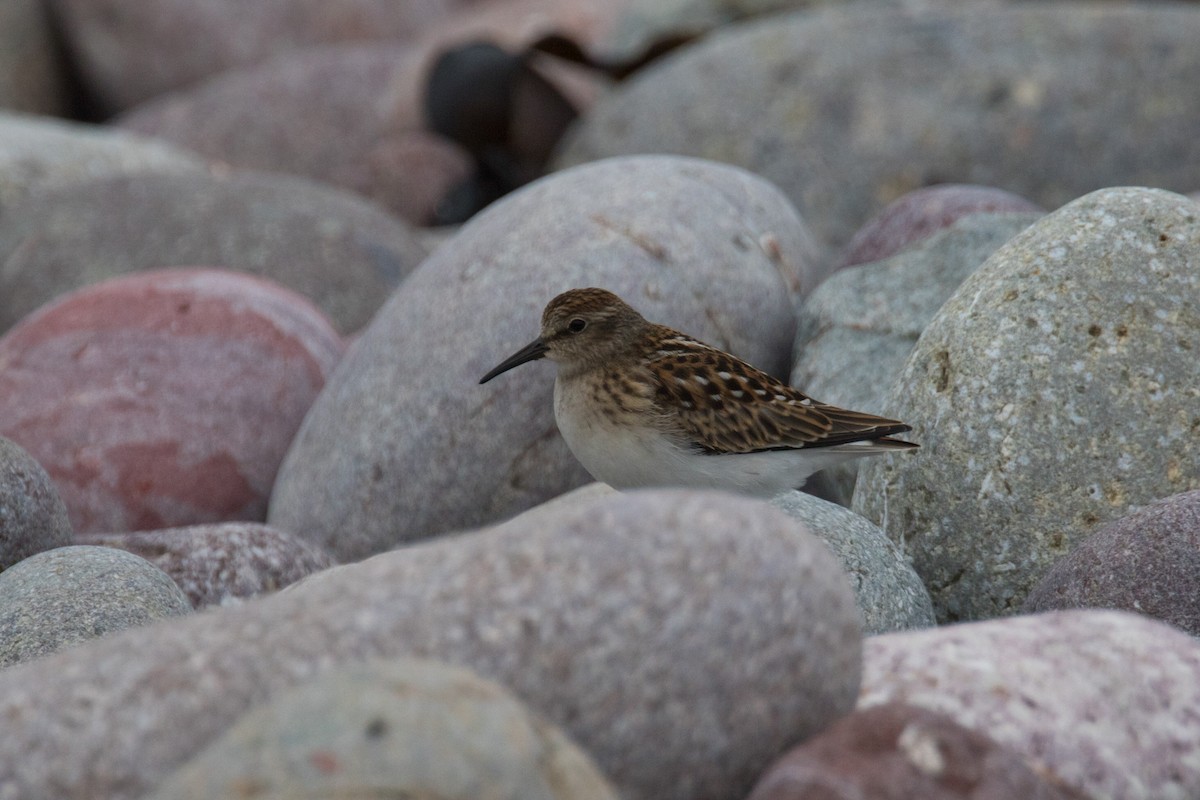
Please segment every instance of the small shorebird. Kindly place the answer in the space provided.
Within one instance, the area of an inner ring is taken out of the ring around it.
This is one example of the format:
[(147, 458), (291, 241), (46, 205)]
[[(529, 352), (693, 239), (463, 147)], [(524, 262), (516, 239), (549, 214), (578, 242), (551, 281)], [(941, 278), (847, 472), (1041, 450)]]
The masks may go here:
[(555, 419), (568, 447), (593, 477), (619, 489), (667, 486), (722, 489), (767, 497), (802, 485), (812, 473), (851, 458), (915, 448), (915, 444), (890, 437), (912, 428), (898, 421), (820, 403), (733, 356), (665, 326), (651, 323), (612, 292), (596, 288), (570, 290), (554, 298), (544, 310), (540, 336), (485, 375), (482, 384), (521, 364), (545, 357), (559, 364), (554, 394)]

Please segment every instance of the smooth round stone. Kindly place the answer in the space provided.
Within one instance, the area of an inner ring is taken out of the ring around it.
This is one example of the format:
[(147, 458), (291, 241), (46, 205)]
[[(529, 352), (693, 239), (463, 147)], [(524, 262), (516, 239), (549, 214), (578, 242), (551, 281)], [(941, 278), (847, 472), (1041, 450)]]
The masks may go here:
[(999, 249), (959, 287), (926, 328), (888, 397), (889, 409), (914, 427), (913, 438), (923, 445), (911, 458), (880, 460), (860, 466), (853, 507), (903, 544), (932, 595), (939, 620), (979, 619), (1016, 612), (1035, 583), (1058, 558), (1105, 523), (1155, 499), (1200, 487), (1200, 460), (1190, 457), (1200, 422), (1200, 335), (1200, 273), (1194, 256), (1200, 247), (1200, 216), (1187, 198), (1156, 189), (1121, 188), (1096, 191), (1039, 220)]
[(1157, 502), (1108, 524), (1088, 537), (1055, 564), (1033, 589), (1025, 600), (1024, 610), (1028, 612), (1093, 607), (1121, 609), (1141, 613), (1172, 624), (1195, 636), (1200, 636), (1200, 494), (1200, 490), (1179, 494)]
[(254, 798), (339, 797), (434, 798), (456, 800), (616, 800), (616, 794), (588, 758), (560, 730), (533, 715), (505, 689), (464, 669), (436, 662), (402, 659), (345, 666), (278, 694), (266, 704), (246, 714), (233, 727), (146, 797), (164, 800), (220, 800), (244, 795), (246, 786), (254, 786)]
[(73, 534), (66, 507), (47, 473), (30, 454), (10, 439), (0, 436), (0, 572), (39, 552), (72, 544)]
[(654, 156), (611, 160), (552, 175), (505, 197), (479, 214), (419, 266), (374, 318), (311, 410), (288, 455), (272, 495), (269, 523), (314, 539), (345, 562), (449, 530), (491, 522), (533, 506), (590, 480), (556, 431), (552, 408), (553, 364), (531, 364), (479, 387), (479, 377), (538, 334), (542, 309), (558, 293), (574, 287), (598, 286), (614, 291), (651, 320), (667, 324), (731, 352), (776, 375), (786, 375), (794, 326), (793, 292), (807, 285), (818, 256), (803, 223), (775, 187), (742, 170), (701, 160)]
[[(888, 9), (873, 3), (841, 3), (825, 10), (774, 15), (721, 31), (651, 67), (600, 101), (564, 145), (560, 166), (617, 155), (651, 152), (701, 156), (740, 165), (775, 182), (792, 200), (820, 238), (841, 248), (863, 222), (905, 193), (937, 182), (999, 186), (1051, 209), (1099, 186), (1146, 184), (1190, 191), (1200, 184), (1200, 160), (1194, 142), (1200, 123), (1200, 104), (1181, 102), (1200, 80), (1200, 15), (1184, 4), (967, 3)], [(1148, 54), (1133, 67), (1128, 53)], [(1077, 158), (1083, 141), (1088, 157)]]
[(843, 507), (803, 492), (793, 491), (774, 498), (770, 503), (802, 524), (829, 547), (851, 580), (863, 620), (864, 633), (868, 635), (935, 625), (932, 604), (928, 593), (902, 551), (874, 524)]
[(95, 546), (69, 546), (38, 553), (0, 572), (0, 668), (35, 659), (83, 642), (168, 617), (184, 616), (192, 611), (191, 603), (170, 577), (140, 557), (114, 549)]
[(235, 519), (262, 520), (277, 468), (300, 422), (341, 355), (343, 343), (326, 318), (302, 297), (261, 279), (227, 270), (177, 270), (151, 271), (108, 281), (74, 292), (39, 310), (0, 338), (0, 432), (25, 447), (51, 474), (78, 533), (136, 530)]
[(229, 605), (282, 588), (337, 563), (326, 551), (290, 533), (257, 523), (231, 522), (149, 531), (84, 535), (79, 539), (83, 543), (118, 548), (142, 556), (169, 575), (188, 597), (197, 610), (216, 605)]
[(408, 226), (360, 198), (308, 181), (280, 175), (241, 172), (228, 174), (119, 176), (78, 182), (32, 196), (5, 209), (0, 218), (0, 332), (61, 293), (122, 274), (162, 267), (221, 266), (266, 277), (305, 295), (323, 309), (345, 333), (365, 324), (396, 286), (426, 253)]
[(947, 715), (903, 703), (888, 703), (850, 713), (776, 762), (758, 783), (747, 800), (848, 800), (918, 798), (922, 800), (1011, 800), (1018, 797), (1030, 800), (1083, 800), (1083, 795), (1060, 785), (1054, 785), (1034, 771), (1020, 756), (983, 733), (963, 727)]
[[(594, 758), (625, 800), (742, 797), (773, 758), (850, 710), (857, 694), (861, 640), (857, 608), (848, 581), (827, 549), (785, 515), (759, 501), (719, 493), (648, 491), (617, 494), (564, 512), (400, 548), (369, 560), (324, 571), (275, 595), (120, 636), (31, 667), (0, 672), (0, 718), (26, 720), (0, 737), (0, 772), (13, 796), (80, 795), (131, 798), (141, 796), (237, 720), (251, 704), (319, 672), (373, 657), (419, 656), (466, 666), (508, 687), (532, 709), (564, 730)], [(81, 730), (78, 720), (84, 714), (98, 724)]]
[(0, 108), (5, 109), (58, 116), (68, 113), (70, 104), (64, 67), (58, 51), (47, 5), (39, 0), (7, 0), (0, 4)]
[(1090, 796), (1125, 800), (1180, 800), (1200, 796), (1200, 728), (1195, 723), (1200, 701), (1200, 642), (1168, 625), (1125, 612), (1088, 610), (1059, 612), (871, 637), (865, 642), (863, 686), (858, 707), (865, 708), (888, 702), (904, 702), (948, 714), (960, 724), (987, 734), (1023, 756), (1029, 764)]

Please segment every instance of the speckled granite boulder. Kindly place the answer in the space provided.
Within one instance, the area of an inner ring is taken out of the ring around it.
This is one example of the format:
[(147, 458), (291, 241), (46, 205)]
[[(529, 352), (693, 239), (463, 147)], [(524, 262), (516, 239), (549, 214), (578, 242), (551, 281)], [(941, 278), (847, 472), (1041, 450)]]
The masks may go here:
[(278, 465), (302, 418), (342, 353), (342, 342), (326, 318), (303, 298), (268, 281), (225, 270), (179, 270), (151, 271), (115, 279), (74, 292), (32, 314), (0, 340), (0, 433), (26, 448), (49, 473), (65, 503), (76, 533), (122, 531), (234, 519), (262, 520)]
[(865, 634), (870, 635), (905, 629), (927, 627), (936, 624), (929, 595), (903, 553), (878, 527), (843, 507), (802, 492), (796, 491), (775, 497), (770, 503), (801, 523), (829, 547), (851, 579), (863, 619)]
[(1187, 198), (1158, 190), (1123, 188), (1094, 192), (1050, 214), (1009, 241), (962, 284), (926, 328), (889, 397), (890, 408), (913, 427), (922, 449), (911, 457), (861, 465), (853, 507), (905, 545), (934, 600), (941, 620), (984, 618), (1017, 611), (1031, 587), (1058, 558), (1104, 523), (1154, 499), (1200, 487), (1200, 460), (1190, 456), (1200, 425), (1200, 302), (1200, 214)]
[(46, 3), (39, 0), (7, 0), (0, 4), (0, 108), (50, 115), (65, 115), (68, 111), (69, 101), (65, 73), (56, 44)]
[(324, 550), (290, 533), (256, 523), (232, 522), (152, 531), (84, 535), (78, 538), (81, 543), (119, 548), (144, 557), (171, 577), (183, 590), (195, 608), (231, 604), (280, 589), (313, 573), (335, 565), (333, 558)]
[(1122, 609), (1145, 614), (1172, 624), (1195, 636), (1200, 636), (1200, 491), (1191, 491), (1167, 498), (1113, 522), (1089, 536), (1053, 566), (1026, 597), (1024, 610), (1034, 612), (1056, 609), (1095, 607)]
[(1165, 624), (1123, 612), (1090, 610), (1058, 612), (867, 638), (860, 708), (887, 702), (905, 702), (941, 712), (1013, 749), (1046, 775), (1081, 790), (1085, 796), (1130, 800), (1186, 800), (1200, 795), (1200, 727), (1195, 724), (1200, 701), (1200, 642)]
[(785, 376), (794, 325), (792, 289), (807, 285), (817, 257), (804, 224), (774, 187), (742, 170), (694, 159), (642, 157), (606, 161), (550, 176), (504, 198), (473, 219), (418, 267), (375, 317), (310, 412), (287, 457), (272, 495), (269, 522), (313, 538), (343, 560), (359, 558), (412, 540), (509, 516), (589, 480), (556, 431), (552, 409), (553, 365), (543, 362), (479, 387), (479, 377), (536, 335), (544, 305), (562, 290), (596, 285), (616, 292), (651, 319), (668, 324), (731, 351), (774, 374)]
[(120, 274), (160, 267), (187, 266), (227, 267), (267, 277), (313, 299), (346, 333), (364, 324), (406, 274), (426, 255), (408, 226), (360, 198), (309, 181), (278, 175), (241, 172), (222, 175), (142, 175), (82, 181), (24, 198), (0, 214), (0, 331), (61, 293)]
[(1083, 800), (1083, 796), (1064, 786), (1052, 784), (1034, 771), (1021, 757), (978, 730), (965, 728), (946, 715), (903, 703), (887, 703), (851, 713), (776, 762), (758, 783), (748, 800), (928, 800)]
[(953, 4), (953, 8), (885, 9), (874, 3), (845, 3), (826, 10), (778, 15), (727, 28), (650, 68), (593, 107), (564, 149), (562, 166), (620, 154), (652, 152), (702, 156), (733, 163), (769, 178), (784, 190), (820, 237), (838, 248), (874, 213), (906, 192), (935, 183), (968, 183), (1002, 187), (1051, 209), (1101, 185), (1140, 184), (1190, 191), (1200, 184), (1200, 158), (1194, 140), (1200, 125), (1200, 104), (1182, 102), (1200, 81), (1200, 16), (1190, 4), (1037, 3)]
[(26, 451), (10, 439), (0, 436), (0, 572), (18, 562), (39, 552), (71, 544), (73, 539), (71, 527), (66, 508), (49, 476), (39, 463)]
[(464, 669), (440, 663), (405, 659), (344, 666), (284, 692), (240, 719), (235, 726), (146, 797), (164, 800), (221, 800), (244, 795), (246, 786), (254, 786), (254, 798), (339, 797), (435, 798), (449, 800), (614, 800), (617, 796), (586, 755), (553, 726), (531, 714), (507, 690)]
[(376, 656), (415, 655), (467, 666), (508, 687), (533, 709), (564, 729), (589, 752), (627, 800), (701, 800), (742, 796), (771, 759), (849, 710), (857, 693), (861, 637), (850, 584), (826, 548), (779, 512), (758, 501), (715, 493), (641, 492), (620, 494), (564, 513), (401, 548), (361, 563), (328, 569), (278, 594), (101, 642), (38, 666), (0, 672), (0, 717), (29, 720), (0, 737), (0, 788), (17, 796), (137, 798), (233, 723), (252, 704), (315, 673)]
[[(187, 598), (170, 577), (140, 557), (114, 549), (94, 546), (69, 546), (38, 553), (0, 573), (0, 667), (28, 661), (86, 641), (168, 617), (182, 616), (193, 610)], [(0, 789), (7, 789), (4, 778), (0, 777)]]

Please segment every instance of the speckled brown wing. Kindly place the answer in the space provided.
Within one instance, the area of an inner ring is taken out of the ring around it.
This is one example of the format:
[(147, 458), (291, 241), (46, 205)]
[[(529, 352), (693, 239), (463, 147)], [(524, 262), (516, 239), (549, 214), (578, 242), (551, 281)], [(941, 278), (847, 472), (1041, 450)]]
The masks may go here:
[(822, 404), (753, 367), (717, 349), (672, 330), (669, 337), (661, 340), (655, 351), (647, 355), (647, 364), (657, 384), (656, 402), (665, 419), (678, 423), (678, 432), (703, 449), (714, 453), (743, 453), (766, 450), (822, 447), (883, 438), (912, 428), (894, 420)]

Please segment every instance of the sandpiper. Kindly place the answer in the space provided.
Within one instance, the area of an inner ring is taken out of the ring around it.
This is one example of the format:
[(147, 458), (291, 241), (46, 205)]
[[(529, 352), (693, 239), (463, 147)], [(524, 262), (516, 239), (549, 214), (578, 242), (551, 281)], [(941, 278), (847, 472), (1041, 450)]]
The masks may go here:
[(593, 477), (619, 489), (662, 487), (717, 488), (768, 497), (801, 486), (812, 473), (847, 459), (914, 448), (918, 445), (890, 437), (912, 428), (898, 421), (821, 403), (729, 354), (668, 327), (649, 322), (615, 294), (595, 287), (567, 291), (554, 298), (543, 312), (540, 336), (482, 377), (482, 384), (521, 364), (545, 357), (558, 363), (553, 402), (557, 424), (569, 448)]

